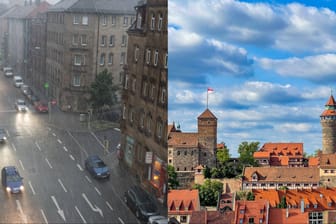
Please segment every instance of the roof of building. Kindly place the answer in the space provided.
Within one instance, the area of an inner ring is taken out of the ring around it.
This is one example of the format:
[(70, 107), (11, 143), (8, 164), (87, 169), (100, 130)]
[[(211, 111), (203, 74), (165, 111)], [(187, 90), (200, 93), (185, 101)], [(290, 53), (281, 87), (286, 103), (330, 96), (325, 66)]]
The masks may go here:
[(320, 157), (320, 168), (336, 168), (336, 154), (321, 154)]
[(169, 136), (168, 142), (168, 146), (175, 147), (184, 147), (188, 148), (193, 147), (197, 147), (199, 146), (198, 137), (199, 137), (198, 133), (189, 133), (175, 132), (171, 132)]
[(318, 157), (311, 157), (309, 158), (308, 159), (308, 166), (319, 166), (320, 164), (320, 158)]
[(261, 223), (266, 223), (266, 217), (268, 216), (267, 212), (268, 202), (265, 200), (245, 201), (246, 200), (242, 201), (236, 201), (235, 208), (235, 222), (233, 223), (239, 223), (240, 218), (241, 219), (246, 220), (250, 217), (255, 217), (255, 220), (259, 223), (260, 218), (264, 221)]
[(47, 3), (49, 2), (43, 1), (32, 10), (27, 17), (33, 18), (37, 16), (38, 14), (47, 12), (48, 8), (51, 7), (51, 4)]
[(122, 0), (124, 1), (116, 0), (62, 0), (49, 9), (49, 11), (54, 12), (67, 12), (90, 13), (101, 13), (103, 14), (107, 13), (118, 14), (135, 14), (135, 8), (134, 8), (137, 4), (138, 0)]
[(202, 211), (193, 211), (190, 218), (189, 224), (231, 224), (234, 218), (234, 212), (230, 211), (226, 212), (214, 211), (200, 210)]
[(326, 106), (336, 106), (336, 102), (333, 96), (334, 95), (330, 95), (329, 99), (328, 100), (325, 105)]
[(29, 14), (33, 12), (33, 11), (36, 7), (36, 5), (35, 4), (31, 5), (21, 6), (14, 7), (14, 9), (9, 12), (5, 17), (9, 18), (10, 19), (21, 19), (25, 18), (30, 15)]
[(262, 158), (269, 158), (270, 156), (270, 152), (258, 151), (256, 152), (254, 152), (253, 156), (255, 159)]
[(207, 108), (201, 115), (199, 115), (198, 119), (203, 118), (213, 118), (217, 119), (213, 113)]
[(190, 189), (192, 190), (186, 189), (188, 190), (169, 190), (168, 193), (168, 199), (167, 203), (168, 209), (168, 214), (177, 214), (175, 213), (182, 214), (190, 214), (194, 211), (199, 211), (200, 209), (199, 191), (196, 189)]
[(271, 157), (272, 156), (283, 155), (291, 156), (300, 155), (302, 156), (303, 154), (303, 143), (265, 143), (260, 149), (259, 151), (262, 152), (270, 152)]
[(319, 182), (320, 179), (319, 174), (319, 168), (315, 167), (291, 167), (278, 166), (274, 167), (246, 167), (243, 172), (243, 181), (248, 181), (248, 182), (252, 181), (252, 176), (255, 172), (258, 176), (258, 182), (305, 182), (309, 183), (314, 182)]
[(270, 208), (269, 219), (269, 224), (275, 224), (284, 223), (297, 224), (308, 223), (308, 212), (301, 212), (300, 209), (291, 209), (285, 210), (287, 209), (274, 208)]
[(333, 95), (330, 95), (329, 99), (328, 100), (325, 105), (326, 107), (328, 106), (332, 108), (328, 109), (328, 108), (324, 110), (320, 116), (334, 116), (336, 115), (335, 106), (336, 108), (336, 103), (334, 98)]

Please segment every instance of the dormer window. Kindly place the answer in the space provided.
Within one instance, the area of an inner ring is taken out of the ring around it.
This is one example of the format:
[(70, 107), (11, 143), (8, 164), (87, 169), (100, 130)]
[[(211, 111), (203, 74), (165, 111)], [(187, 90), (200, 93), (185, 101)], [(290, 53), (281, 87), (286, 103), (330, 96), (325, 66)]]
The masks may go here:
[(258, 177), (257, 173), (254, 173), (252, 176), (252, 181), (258, 181)]

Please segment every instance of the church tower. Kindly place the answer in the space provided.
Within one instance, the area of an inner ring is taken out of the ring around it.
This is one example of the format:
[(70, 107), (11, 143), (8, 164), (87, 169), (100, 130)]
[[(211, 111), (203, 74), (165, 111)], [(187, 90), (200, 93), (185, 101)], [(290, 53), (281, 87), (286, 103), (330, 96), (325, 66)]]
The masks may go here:
[(336, 103), (334, 98), (333, 95), (331, 95), (325, 106), (325, 110), (323, 112), (320, 116), (320, 122), (322, 126), (322, 153), (324, 154), (335, 153), (336, 151)]
[(217, 144), (217, 119), (212, 112), (208, 109), (206, 109), (198, 118), (198, 141), (200, 145), (201, 149), (200, 156), (200, 160), (201, 164), (206, 165), (210, 167), (214, 167), (215, 165), (215, 155)]

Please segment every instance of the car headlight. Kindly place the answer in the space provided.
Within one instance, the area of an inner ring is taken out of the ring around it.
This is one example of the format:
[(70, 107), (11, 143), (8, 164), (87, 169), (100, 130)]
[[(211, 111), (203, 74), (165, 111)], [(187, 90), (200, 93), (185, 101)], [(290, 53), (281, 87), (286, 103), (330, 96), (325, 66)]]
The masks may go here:
[(8, 138), (4, 137), (2, 138), (5, 140)]
[(6, 187), (7, 192), (11, 192), (11, 188), (10, 187)]
[(24, 186), (22, 184), (20, 187), (21, 192), (22, 191), (24, 190)]

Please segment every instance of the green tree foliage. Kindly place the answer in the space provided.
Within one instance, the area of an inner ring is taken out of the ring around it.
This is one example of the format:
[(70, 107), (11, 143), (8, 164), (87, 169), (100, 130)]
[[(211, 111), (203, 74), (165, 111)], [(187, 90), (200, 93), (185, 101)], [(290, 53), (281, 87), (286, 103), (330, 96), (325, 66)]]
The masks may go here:
[(104, 69), (103, 71), (96, 76), (95, 82), (92, 83), (90, 91), (91, 97), (90, 101), (94, 110), (100, 109), (105, 106), (112, 106), (116, 101), (116, 95), (115, 93), (117, 89), (115, 86), (114, 88), (112, 74), (107, 71), (107, 69)]
[(218, 162), (220, 166), (224, 166), (226, 162), (230, 159), (229, 149), (228, 149), (225, 144), (224, 147), (225, 148), (217, 149), (216, 156)]
[(256, 198), (255, 197), (252, 191), (244, 190), (240, 191), (239, 190), (236, 194), (236, 200), (247, 200), (252, 201)]
[(211, 169), (209, 167), (205, 166), (205, 169), (204, 167), (203, 172), (204, 178), (211, 178)]
[(259, 147), (259, 142), (253, 142), (249, 143), (245, 141), (239, 145), (238, 152), (240, 155), (239, 160), (242, 166), (258, 166), (258, 164), (253, 157), (253, 153), (257, 151)]
[(221, 182), (214, 180), (206, 179), (203, 185), (198, 184), (194, 185), (194, 188), (199, 190), (199, 192), (200, 202), (202, 206), (216, 206), (217, 204), (218, 198), (220, 193), (221, 194), (222, 193), (223, 185)]
[(280, 203), (276, 206), (279, 208), (287, 208), (286, 198), (287, 197), (283, 196), (282, 195)]
[(177, 174), (174, 167), (172, 165), (168, 165), (168, 188), (171, 189), (176, 189), (179, 185), (179, 181), (177, 179)]

